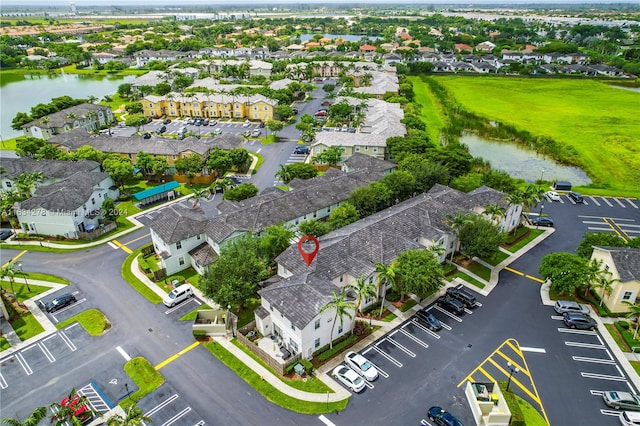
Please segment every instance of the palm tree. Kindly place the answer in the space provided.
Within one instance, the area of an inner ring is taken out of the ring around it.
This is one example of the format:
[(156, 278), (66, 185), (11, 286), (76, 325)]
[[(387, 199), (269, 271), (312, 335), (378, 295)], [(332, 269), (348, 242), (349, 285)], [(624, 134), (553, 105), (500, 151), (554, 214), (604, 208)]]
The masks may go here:
[(451, 256), (451, 261), (453, 261), (454, 254), (459, 249), (457, 248), (458, 244), (457, 237), (458, 229), (464, 225), (470, 222), (469, 216), (461, 211), (458, 211), (455, 216), (447, 215), (447, 220), (450, 227), (453, 233), (454, 244), (452, 249)]
[(382, 290), (382, 299), (380, 312), (379, 316), (380, 318), (383, 313), (387, 287), (390, 285), (393, 287), (395, 286), (395, 268), (396, 264), (392, 263), (388, 266), (383, 263), (379, 262), (375, 264), (377, 279), (377, 283), (379, 291)]
[(585, 290), (585, 296), (588, 296), (588, 292), (594, 285), (593, 283), (596, 281), (601, 271), (603, 260), (591, 259), (587, 266), (587, 272), (585, 276), (585, 284), (584, 282)]
[(31, 190), (33, 189), (41, 182), (45, 179), (43, 172), (22, 172), (16, 180), (16, 184), (23, 197), (31, 197)]
[(532, 207), (542, 200), (544, 196), (544, 190), (540, 187), (536, 185), (530, 184), (522, 192), (523, 202), (527, 215), (528, 216)]
[(602, 306), (604, 297), (610, 294), (613, 290), (613, 286), (616, 282), (620, 282), (620, 280), (616, 278), (613, 279), (607, 278), (612, 274), (608, 271), (604, 270), (600, 270), (595, 282), (595, 284), (593, 284), (593, 288), (597, 289), (598, 288), (602, 289), (600, 297), (600, 301), (599, 305)]
[(137, 426), (145, 423), (151, 423), (152, 419), (144, 415), (141, 409), (134, 404), (127, 409), (125, 418), (117, 414), (112, 417), (106, 422), (108, 426)]
[(634, 317), (635, 317), (635, 329), (633, 339), (635, 340), (637, 336), (640, 323), (640, 305), (626, 301), (622, 302), (628, 305), (629, 305), (629, 311), (626, 316), (627, 318)]
[(335, 314), (330, 335), (330, 349), (333, 349), (333, 335), (335, 324), (339, 318), (341, 327), (342, 327), (345, 315), (351, 320), (352, 316), (349, 312), (354, 309), (355, 305), (354, 302), (347, 300), (347, 295), (344, 289), (342, 289), (339, 294), (334, 291), (331, 291), (331, 301), (330, 301), (320, 309), (320, 314), (330, 309), (335, 309)]
[(346, 289), (354, 292), (356, 297), (355, 308), (356, 314), (360, 309), (363, 298), (364, 300), (372, 298), (376, 296), (376, 290), (375, 286), (371, 283), (362, 275), (352, 284), (346, 286)]
[(0, 280), (3, 280), (4, 278), (8, 278), (9, 280), (12, 293), (15, 294), (14, 288), (13, 283), (14, 285), (14, 278), (16, 274), (16, 273), (13, 262), (9, 262), (5, 267), (0, 268)]
[(523, 199), (522, 195), (520, 191), (515, 191), (515, 192), (507, 194), (505, 197), (505, 201), (507, 202), (510, 207), (513, 206), (517, 208), (517, 206), (521, 206), (523, 203)]
[(201, 188), (195, 188), (191, 191), (193, 191), (193, 200), (192, 208), (196, 208), (200, 201), (202, 199), (209, 196), (210, 192), (209, 188), (205, 187)]
[(90, 126), (91, 130), (98, 130), (99, 125), (98, 124), (97, 119), (98, 115), (96, 111), (90, 111), (86, 113), (86, 117), (89, 118), (90, 122)]
[(10, 426), (38, 426), (41, 420), (45, 418), (47, 414), (47, 408), (44, 406), (36, 408), (23, 422), (19, 420), (10, 418), (6, 418), (2, 420), (2, 424)]
[(501, 206), (497, 204), (490, 204), (486, 206), (485, 207), (484, 214), (488, 216), (489, 216), (492, 221), (497, 222), (497, 220), (505, 216), (505, 209)]
[(87, 101), (92, 104), (93, 104), (99, 99), (96, 96), (92, 95), (91, 95), (87, 97)]
[(86, 396), (79, 394), (75, 388), (72, 388), (71, 392), (60, 403), (56, 402), (52, 403), (50, 406), (53, 412), (50, 419), (54, 426), (65, 426), (70, 423), (74, 425), (80, 425), (90, 416), (100, 416), (101, 414), (92, 409)]
[(223, 178), (216, 180), (214, 184), (214, 189), (216, 190), (221, 189), (223, 193), (230, 187), (231, 187), (236, 184), (235, 183), (230, 177), (223, 177)]
[(276, 173), (275, 177), (277, 178), (285, 184), (287, 184), (292, 180), (292, 176), (289, 167), (286, 165), (281, 164), (280, 167), (279, 171)]

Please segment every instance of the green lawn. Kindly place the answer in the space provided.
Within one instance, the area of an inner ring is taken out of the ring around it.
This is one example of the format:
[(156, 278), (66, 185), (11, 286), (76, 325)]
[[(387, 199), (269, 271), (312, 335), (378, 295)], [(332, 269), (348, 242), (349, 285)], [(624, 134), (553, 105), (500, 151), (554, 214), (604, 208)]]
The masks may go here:
[(501, 251), (500, 251), (492, 258), (487, 258), (481, 259), (488, 263), (494, 266), (498, 265), (500, 263), (508, 258), (509, 256), (508, 254)]
[(490, 280), (491, 273), (491, 269), (490, 269), (483, 265), (477, 262), (472, 260), (468, 265), (463, 265), (461, 266), (478, 276), (486, 281)]
[(479, 281), (465, 273), (460, 271), (459, 271), (454, 274), (447, 277), (446, 278), (447, 280), (452, 281), (453, 279), (458, 277), (471, 284), (477, 287), (483, 289), (486, 285), (486, 284)]
[(37, 320), (31, 313), (32, 312), (28, 312), (19, 318), (11, 323), (12, 326), (18, 337), (23, 341), (24, 341), (41, 333), (45, 330), (44, 329)]
[(509, 247), (503, 247), (507, 250), (513, 253), (515, 253), (540, 235), (545, 231), (541, 229), (530, 228), (529, 233), (526, 237), (519, 241), (515, 244)]
[(152, 303), (157, 304), (162, 301), (161, 297), (154, 292), (136, 277), (131, 271), (131, 265), (136, 256), (140, 254), (142, 250), (142, 247), (136, 250), (128, 256), (125, 260), (122, 265), (121, 272), (122, 276), (132, 287), (146, 298)]
[[(603, 191), (624, 196), (640, 196), (640, 156), (637, 151), (640, 141), (640, 122), (638, 118), (638, 93), (617, 89), (599, 81), (587, 79), (535, 79), (491, 77), (435, 76), (436, 81), (447, 89), (465, 109), (487, 119), (509, 124), (534, 135), (550, 137), (566, 147), (571, 146), (576, 150), (578, 164), (594, 182), (590, 187), (576, 188), (585, 193), (597, 194)], [(414, 91), (421, 81), (416, 79), (414, 85)]]
[(119, 404), (122, 408), (126, 408), (141, 399), (145, 396), (152, 392), (164, 382), (164, 377), (156, 371), (149, 361), (142, 357), (136, 357), (128, 361), (124, 366), (124, 370), (138, 386), (138, 390), (132, 393), (129, 398), (125, 398)]
[(102, 312), (96, 309), (89, 309), (80, 313), (55, 325), (57, 329), (62, 329), (77, 321), (91, 336), (99, 336), (111, 326)]
[(607, 324), (605, 323), (604, 325), (620, 349), (624, 352), (629, 352), (630, 350), (628, 346), (623, 339), (616, 328), (615, 325), (611, 324)]
[(410, 76), (406, 78), (413, 84), (413, 88), (416, 101), (419, 102), (422, 107), (420, 111), (420, 116), (422, 120), (427, 126), (427, 130), (430, 139), (433, 143), (437, 143), (440, 139), (440, 135), (445, 125), (443, 118), (444, 115), (441, 110), (441, 107), (436, 97), (432, 94), (428, 85), (422, 83), (420, 77), (414, 76)]
[(59, 284), (65, 284), (65, 285), (69, 284), (69, 281), (61, 277), (54, 275), (42, 273), (30, 272), (26, 272), (21, 277), (25, 275), (27, 279), (47, 281)]
[[(13, 287), (15, 291), (15, 297), (18, 302), (23, 302), (36, 296), (50, 289), (50, 287), (29, 284), (30, 292), (24, 283), (25, 282), (17, 279), (14, 279)], [(11, 292), (11, 286), (9, 281), (4, 280), (0, 282), (0, 286), (10, 292)]]
[(3, 335), (1, 338), (0, 336), (0, 352), (1, 352), (10, 348), (12, 347)]
[(181, 321), (193, 321), (196, 319), (198, 311), (203, 310), (212, 309), (212, 307), (206, 304), (202, 304), (192, 311), (184, 315), (184, 316), (178, 319)]
[(214, 341), (204, 345), (209, 351), (264, 397), (269, 401), (286, 409), (303, 414), (314, 414), (314, 415), (339, 411), (345, 409), (348, 403), (348, 399), (339, 402), (329, 403), (317, 403), (304, 401), (293, 398), (281, 392), (265, 381), (260, 376), (247, 366), (241, 362), (226, 349)]

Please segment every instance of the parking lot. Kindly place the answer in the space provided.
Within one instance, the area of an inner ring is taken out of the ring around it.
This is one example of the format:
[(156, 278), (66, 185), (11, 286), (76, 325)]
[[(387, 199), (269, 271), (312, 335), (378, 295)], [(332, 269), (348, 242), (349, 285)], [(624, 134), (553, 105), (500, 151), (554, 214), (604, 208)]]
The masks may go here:
[(164, 383), (152, 393), (144, 398), (138, 403), (138, 407), (143, 411), (144, 415), (150, 417), (153, 425), (169, 426), (173, 424), (182, 425), (204, 425), (205, 423), (203, 419), (169, 383)]

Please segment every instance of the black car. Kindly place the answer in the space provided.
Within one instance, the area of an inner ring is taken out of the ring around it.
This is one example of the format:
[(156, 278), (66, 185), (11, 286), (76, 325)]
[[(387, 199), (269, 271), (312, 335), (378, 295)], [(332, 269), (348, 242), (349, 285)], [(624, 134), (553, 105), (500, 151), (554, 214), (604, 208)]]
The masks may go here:
[(59, 310), (71, 304), (76, 302), (76, 297), (69, 293), (66, 293), (56, 298), (51, 301), (44, 304), (44, 308), (47, 312), (51, 313)]
[(143, 139), (149, 139), (151, 138), (151, 134), (147, 132), (148, 133), (145, 133), (142, 135)]
[(438, 305), (446, 309), (451, 312), (459, 315), (464, 312), (464, 304), (460, 301), (450, 296), (447, 295), (439, 297), (437, 301)]
[(472, 307), (476, 305), (476, 300), (475, 296), (468, 291), (462, 287), (458, 287), (454, 288), (452, 287), (446, 290), (447, 295), (451, 296), (464, 303), (468, 308)]
[(588, 315), (584, 314), (576, 313), (568, 313), (564, 315), (563, 321), (568, 328), (576, 329), (591, 330), (597, 330), (597, 324), (595, 320)]
[(164, 125), (171, 123), (171, 119), (167, 118), (168, 119), (163, 120), (163, 124), (166, 124)]
[(265, 123), (263, 122), (259, 122), (261, 123), (257, 126), (260, 128), (264, 128), (265, 127)]
[(4, 241), (13, 235), (14, 235), (14, 232), (10, 229), (1, 229), (0, 232), (0, 240)]
[(416, 317), (417, 321), (428, 328), (433, 331), (438, 331), (442, 329), (442, 325), (438, 319), (425, 308), (424, 308), (416, 312)]
[(536, 226), (544, 226), (551, 227), (555, 226), (553, 220), (549, 217), (543, 216), (534, 217), (531, 221), (532, 224)]
[(571, 192), (568, 193), (568, 197), (574, 201), (576, 203), (584, 203), (584, 200), (582, 195), (576, 192), (571, 191)]
[(427, 415), (430, 421), (432, 421), (435, 425), (440, 426), (463, 426), (463, 424), (454, 416), (446, 410), (440, 407), (434, 406), (429, 409)]
[(157, 131), (158, 134), (161, 134), (166, 132), (167, 131), (167, 127), (164, 125), (162, 125)]
[(305, 154), (305, 155), (309, 153), (309, 147), (305, 145), (299, 145), (298, 147), (297, 145), (293, 153), (296, 154)]

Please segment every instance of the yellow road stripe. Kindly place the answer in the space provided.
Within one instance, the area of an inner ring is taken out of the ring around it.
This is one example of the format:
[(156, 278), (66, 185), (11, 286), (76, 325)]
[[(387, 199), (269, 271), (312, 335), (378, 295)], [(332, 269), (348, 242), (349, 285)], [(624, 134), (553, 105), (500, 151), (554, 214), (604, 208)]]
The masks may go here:
[(613, 226), (617, 229), (623, 234), (622, 237), (626, 241), (627, 238), (631, 238), (625, 230), (621, 228), (619, 224), (612, 218), (609, 218), (609, 220)]
[(525, 274), (519, 271), (513, 269), (509, 267), (505, 267), (504, 269), (513, 273), (517, 274), (521, 276), (524, 276)]
[(491, 381), (489, 382), (496, 382), (496, 380), (487, 372), (481, 367), (479, 367), (478, 370), (479, 371), (484, 375)]
[(133, 251), (121, 243), (114, 239), (114, 240), (111, 241), (124, 251), (130, 254), (134, 252)]
[(544, 283), (544, 280), (541, 279), (527, 274), (526, 277), (527, 278), (528, 278), (535, 281), (540, 283)]
[(24, 250), (18, 254), (3, 265), (2, 266), (3, 268), (6, 267), (13, 262), (14, 262), (22, 256), (28, 252), (28, 250)]
[[(511, 375), (511, 383), (518, 386), (521, 389), (535, 401), (536, 403), (541, 404), (540, 399), (525, 386), (515, 378), (515, 375)], [(508, 378), (511, 373), (507, 371), (495, 361), (493, 359), (489, 359), (489, 362), (492, 364)]]
[(150, 236), (150, 233), (148, 233), (142, 236), (127, 242), (126, 244), (128, 245), (132, 243), (140, 240), (143, 239), (148, 238), (146, 237)]
[(183, 355), (189, 351), (196, 347), (200, 344), (200, 342), (196, 342), (182, 350), (176, 354), (169, 357), (165, 360), (158, 364), (153, 368), (156, 370), (158, 370), (162, 368), (182, 355)]
[(522, 358), (523, 358), (523, 354), (519, 347), (519, 346), (514, 345), (510, 340), (506, 340), (505, 343), (516, 353)]
[(525, 374), (530, 377), (530, 373), (522, 366), (503, 353), (499, 351), (497, 354), (499, 355), (508, 362), (512, 364), (514, 367), (518, 368), (519, 371), (524, 373)]
[(607, 219), (608, 218), (603, 217), (603, 221), (622, 239), (623, 239), (623, 241), (627, 242), (627, 240)]
[(473, 373), (475, 373), (477, 371), (477, 367), (472, 373), (465, 377), (457, 386), (458, 387), (462, 386), (466, 381), (472, 381), (473, 383)]

